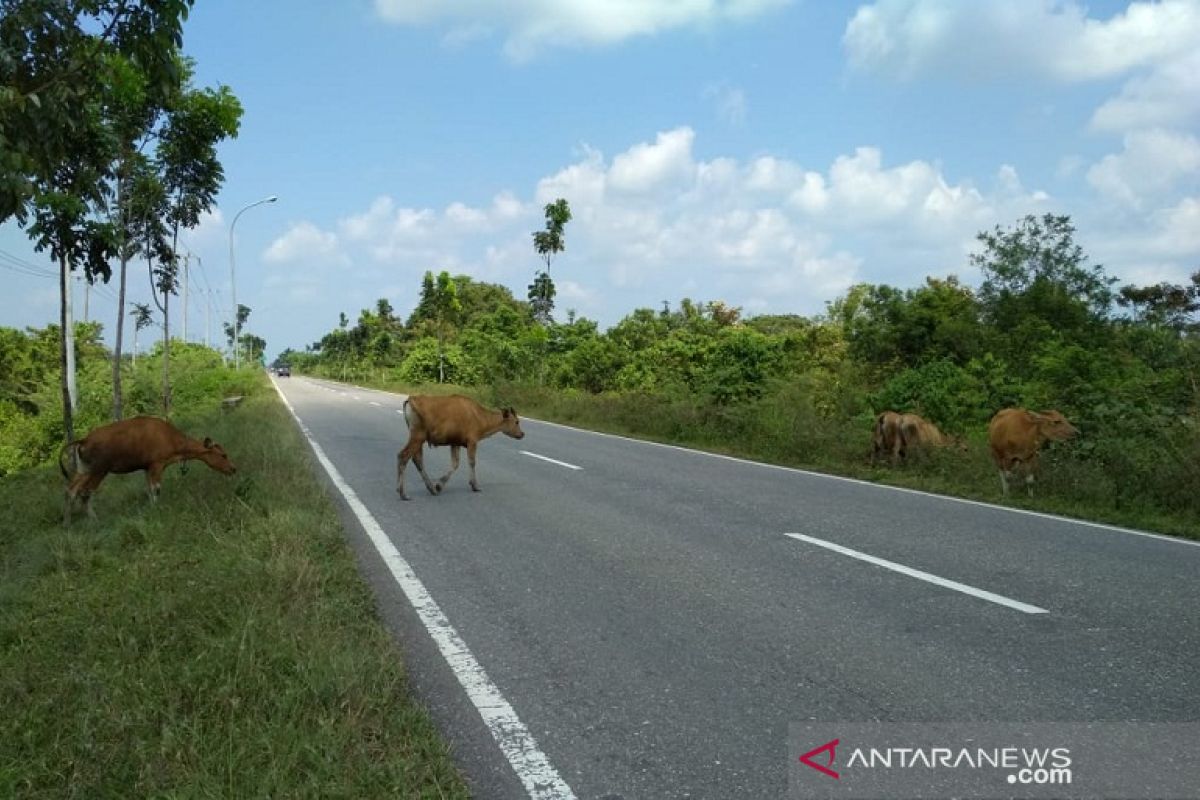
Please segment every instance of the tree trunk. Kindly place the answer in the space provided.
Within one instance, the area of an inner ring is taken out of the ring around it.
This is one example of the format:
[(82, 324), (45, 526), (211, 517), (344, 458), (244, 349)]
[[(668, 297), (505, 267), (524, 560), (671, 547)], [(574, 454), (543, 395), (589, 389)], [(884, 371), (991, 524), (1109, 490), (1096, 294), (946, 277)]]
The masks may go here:
[(169, 304), (169, 292), (164, 292), (163, 297), (163, 393), (163, 416), (169, 418), (171, 399), (169, 373), (169, 316), (168, 312)]
[(123, 398), (121, 380), (121, 370), (123, 335), (123, 324), (125, 315), (126, 281), (128, 258), (125, 242), (126, 220), (124, 205), (126, 199), (122, 191), (122, 180), (118, 179), (116, 188), (119, 219), (118, 227), (119, 237), (118, 241), (120, 262), (119, 289), (116, 318), (113, 363), (113, 419), (118, 422), (123, 416)]

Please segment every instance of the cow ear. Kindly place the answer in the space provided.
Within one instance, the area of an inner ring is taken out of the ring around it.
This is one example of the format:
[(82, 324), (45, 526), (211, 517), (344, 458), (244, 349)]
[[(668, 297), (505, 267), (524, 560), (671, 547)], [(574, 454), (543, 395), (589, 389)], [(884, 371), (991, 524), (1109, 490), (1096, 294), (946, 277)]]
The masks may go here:
[(203, 442), (203, 446), (207, 449), (211, 449), (213, 447), (214, 443), (211, 437), (206, 437)]
[(502, 407), (502, 418), (505, 419), (509, 418), (510, 414), (510, 409), (506, 407)]

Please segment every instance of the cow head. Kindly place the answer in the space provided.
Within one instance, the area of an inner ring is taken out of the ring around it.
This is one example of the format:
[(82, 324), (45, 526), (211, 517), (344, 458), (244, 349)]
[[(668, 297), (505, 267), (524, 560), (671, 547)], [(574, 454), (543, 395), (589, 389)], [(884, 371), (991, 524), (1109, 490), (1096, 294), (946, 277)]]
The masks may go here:
[(502, 416), (502, 423), (500, 431), (510, 437), (517, 439), (522, 439), (525, 435), (520, 426), (518, 417), (515, 411), (512, 407), (506, 407), (501, 410)]
[(1039, 413), (1030, 412), (1040, 434), (1045, 439), (1056, 441), (1064, 441), (1073, 437), (1079, 433), (1078, 429), (1073, 426), (1060, 412), (1053, 410)]
[(223, 447), (207, 437), (203, 440), (204, 450), (198, 457), (211, 468), (226, 475), (231, 475), (236, 472), (236, 468), (232, 463)]

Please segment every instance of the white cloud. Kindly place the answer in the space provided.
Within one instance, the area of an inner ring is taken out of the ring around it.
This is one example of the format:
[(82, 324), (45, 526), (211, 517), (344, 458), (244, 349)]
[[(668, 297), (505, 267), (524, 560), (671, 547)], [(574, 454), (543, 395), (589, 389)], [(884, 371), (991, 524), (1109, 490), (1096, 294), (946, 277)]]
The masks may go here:
[(1192, 52), (1161, 64), (1147, 75), (1132, 78), (1124, 85), (1119, 94), (1103, 103), (1093, 114), (1090, 124), (1093, 129), (1122, 131), (1141, 127), (1176, 126), (1196, 123), (1200, 118), (1200, 41), (1196, 41)]
[(690, 183), (694, 175), (695, 165), (690, 150), (695, 133), (689, 128), (683, 127), (671, 131), (658, 133), (655, 144), (640, 143), (615, 158), (608, 175), (608, 184), (613, 190), (642, 194), (658, 189)]
[(485, 36), (493, 29), (507, 30), (504, 52), (512, 59), (525, 61), (549, 46), (610, 45), (635, 37), (647, 36), (674, 29), (704, 27), (754, 18), (790, 4), (789, 0), (375, 0), (375, 10), (385, 21), (408, 26), (447, 25), (451, 28), (446, 40), (458, 44)]
[[(296, 226), (272, 246), (278, 258), (296, 250), (310, 254), (337, 247), (354, 257), (356, 286), (378, 297), (378, 286), (411, 286), (410, 300), (424, 271), (445, 269), (507, 286), (520, 298), (539, 264), (529, 234), (543, 225), (541, 206), (561, 196), (569, 200), (574, 216), (566, 231), (567, 250), (557, 257), (551, 270), (559, 287), (560, 314), (570, 307), (609, 326), (632, 309), (690, 296), (698, 300), (722, 300), (755, 313), (788, 312), (815, 314), (857, 280), (915, 287), (926, 276), (956, 273), (969, 282), (977, 279), (966, 256), (977, 249), (976, 233), (1048, 211), (1072, 214), (1081, 246), (1125, 283), (1127, 275), (1177, 275), (1200, 254), (1200, 200), (1185, 182), (1195, 138), (1165, 131), (1128, 136), (1123, 151), (1092, 166), (1100, 188), (1106, 179), (1148, 199), (1144, 207), (1055, 205), (1043, 191), (1025, 185), (1014, 166), (1000, 163), (982, 183), (949, 179), (936, 161), (919, 159), (890, 164), (881, 148), (863, 145), (822, 165), (807, 165), (780, 155), (697, 159), (695, 131), (683, 126), (659, 133), (610, 156), (588, 146), (571, 162), (540, 179), (527, 201), (516, 191), (499, 192), (488, 202), (465, 199), (438, 209), (399, 207), (390, 197), (379, 197), (335, 223), (336, 234), (310, 226)], [(314, 290), (300, 279), (318, 264), (298, 263), (297, 282), (286, 287), (300, 300)], [(1185, 187), (1182, 199), (1155, 191), (1157, 180)], [(1177, 156), (1163, 161), (1166, 148)]]
[(323, 231), (313, 224), (307, 221), (293, 224), (287, 232), (273, 241), (263, 253), (262, 258), (264, 262), (271, 264), (316, 263), (344, 266), (349, 263), (349, 259), (340, 249), (337, 235), (333, 232)]
[(907, 78), (934, 73), (980, 78), (1035, 74), (1070, 82), (1121, 76), (1131, 70), (1165, 63), (1194, 51), (1200, 44), (1200, 4), (1195, 0), (1169, 0), (1131, 3), (1125, 11), (1105, 20), (1088, 17), (1086, 7), (1073, 0), (976, 0), (966, 3), (949, 0), (884, 0), (860, 7), (845, 29), (843, 44), (854, 67)]
[(1190, 134), (1158, 129), (1130, 132), (1124, 138), (1124, 148), (1121, 153), (1108, 155), (1090, 168), (1087, 174), (1088, 183), (1106, 198), (1138, 209), (1172, 189), (1183, 178), (1200, 174), (1200, 140)]

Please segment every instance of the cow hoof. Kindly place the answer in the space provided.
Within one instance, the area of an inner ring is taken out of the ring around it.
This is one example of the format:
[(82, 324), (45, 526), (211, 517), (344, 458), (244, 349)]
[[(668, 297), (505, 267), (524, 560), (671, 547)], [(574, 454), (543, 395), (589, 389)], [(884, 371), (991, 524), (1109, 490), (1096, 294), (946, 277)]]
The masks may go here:
[(479, 487), (475, 485), (471, 485), (471, 488), (473, 492), (479, 492), (481, 491)]
[(434, 484), (432, 491), (433, 495), (437, 495), (441, 493), (444, 487), (444, 485), (440, 482)]

